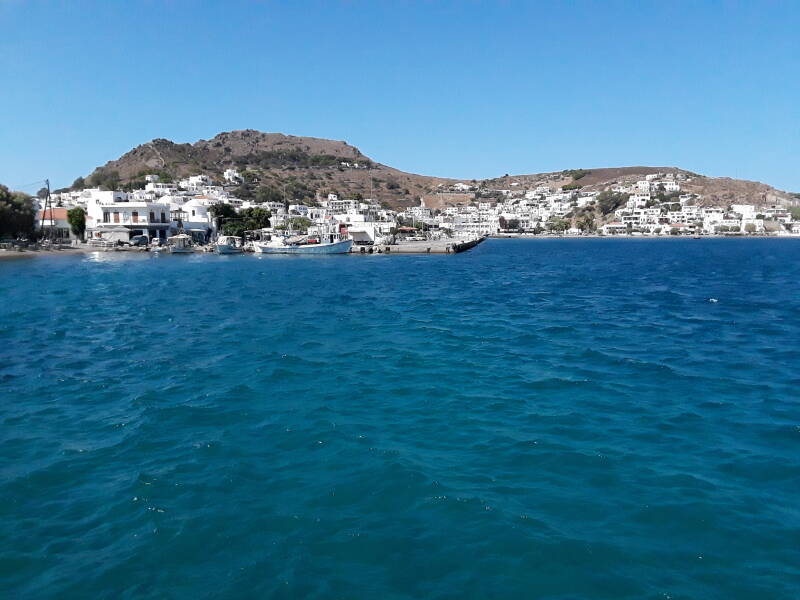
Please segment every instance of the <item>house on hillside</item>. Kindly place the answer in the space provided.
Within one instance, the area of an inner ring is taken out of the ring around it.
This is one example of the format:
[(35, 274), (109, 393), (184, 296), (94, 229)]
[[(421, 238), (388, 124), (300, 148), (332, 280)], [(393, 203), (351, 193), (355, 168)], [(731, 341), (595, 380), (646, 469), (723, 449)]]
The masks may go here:
[(238, 170), (233, 168), (230, 168), (225, 170), (223, 175), (226, 182), (232, 184), (236, 184), (240, 183), (243, 179)]

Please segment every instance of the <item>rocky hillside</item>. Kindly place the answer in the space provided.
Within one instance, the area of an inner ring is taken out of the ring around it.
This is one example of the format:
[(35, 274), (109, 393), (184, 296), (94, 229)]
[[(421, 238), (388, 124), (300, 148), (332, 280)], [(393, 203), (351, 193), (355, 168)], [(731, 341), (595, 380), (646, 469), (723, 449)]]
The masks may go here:
[(192, 144), (177, 144), (167, 139), (157, 139), (137, 147), (116, 160), (96, 169), (86, 180), (89, 185), (144, 187), (143, 178), (147, 173), (158, 173), (164, 181), (174, 180), (196, 174), (208, 174), (222, 182), (224, 171), (229, 168), (237, 168), (250, 182), (235, 191), (240, 196), (283, 197), (284, 189), (288, 198), (314, 199), (316, 195), (334, 191), (345, 197), (374, 197), (394, 207), (417, 205), (419, 197), (432, 191), (440, 184), (448, 184), (450, 180), (406, 173), (371, 160), (357, 148), (342, 141), (243, 130), (222, 133), (209, 140), (200, 140)]
[[(724, 178), (711, 178), (672, 167), (632, 167), (581, 169), (557, 172), (501, 177), (496, 179), (461, 181), (406, 173), (374, 161), (347, 142), (245, 130), (221, 133), (210, 140), (200, 140), (192, 144), (178, 144), (165, 139), (155, 139), (96, 169), (86, 180), (85, 184), (109, 187), (143, 187), (146, 173), (159, 173), (163, 180), (173, 180), (200, 173), (208, 174), (222, 182), (222, 173), (229, 168), (238, 168), (248, 182), (233, 191), (242, 198), (260, 199), (303, 198), (310, 201), (333, 190), (343, 197), (373, 197), (394, 208), (416, 205), (423, 196), (431, 207), (461, 201), (468, 201), (477, 196), (491, 200), (495, 189), (527, 189), (545, 184), (554, 189), (563, 185), (582, 190), (601, 190), (611, 185), (630, 183), (652, 173), (672, 173), (680, 178), (681, 190), (702, 195), (704, 203), (721, 205), (739, 202), (763, 205), (781, 202), (798, 202), (796, 197), (761, 183)], [(75, 185), (85, 183), (80, 178)]]
[(700, 204), (721, 206), (733, 203), (743, 203), (759, 205), (766, 205), (797, 202), (797, 196), (774, 188), (764, 183), (728, 178), (713, 178), (673, 167), (653, 167), (637, 166), (633, 167), (601, 168), (569, 170), (558, 172), (503, 177), (482, 182), (487, 188), (514, 189), (513, 183), (526, 189), (540, 185), (548, 185), (553, 188), (565, 185), (588, 191), (600, 191), (616, 184), (629, 184), (639, 180), (650, 174), (673, 174), (680, 185), (683, 193), (693, 193), (704, 197)]

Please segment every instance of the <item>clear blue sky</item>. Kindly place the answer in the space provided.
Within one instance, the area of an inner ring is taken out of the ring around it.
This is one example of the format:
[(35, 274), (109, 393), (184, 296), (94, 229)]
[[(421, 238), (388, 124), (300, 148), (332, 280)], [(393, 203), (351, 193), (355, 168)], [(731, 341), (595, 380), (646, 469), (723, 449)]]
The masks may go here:
[(619, 165), (673, 165), (710, 175), (760, 180), (790, 191), (800, 191), (800, 2), (404, 2), (302, 2), (66, 1), (0, 0), (0, 182), (15, 186), (48, 177), (56, 188), (156, 136), (188, 143), (223, 131), (244, 128), (347, 140), (378, 161), (416, 173), (464, 178)]

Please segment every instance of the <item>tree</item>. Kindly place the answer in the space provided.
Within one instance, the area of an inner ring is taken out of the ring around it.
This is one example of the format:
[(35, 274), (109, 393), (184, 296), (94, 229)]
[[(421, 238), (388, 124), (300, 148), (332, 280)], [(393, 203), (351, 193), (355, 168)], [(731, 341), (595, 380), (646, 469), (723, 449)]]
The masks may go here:
[(253, 200), (255, 195), (255, 187), (251, 183), (245, 182), (239, 186), (235, 189), (234, 193), (236, 197), (245, 200)]
[(305, 217), (294, 217), (289, 220), (289, 228), (293, 230), (301, 231), (303, 230), (307, 231), (312, 224), (311, 220)]
[(86, 226), (86, 215), (84, 209), (80, 207), (76, 207), (67, 211), (67, 219), (71, 229), (72, 233), (82, 239), (83, 239)]
[(243, 237), (245, 232), (269, 227), (271, 214), (269, 210), (259, 207), (254, 207), (243, 209), (238, 213), (238, 217), (222, 224), (222, 231), (224, 235), (231, 235)]
[(31, 197), (22, 193), (9, 191), (6, 186), (0, 185), (0, 235), (13, 236), (33, 236), (35, 227), (35, 207)]
[(578, 227), (585, 232), (592, 232), (596, 230), (596, 227), (594, 217), (588, 214), (586, 214), (578, 223)]
[(236, 210), (232, 205), (221, 202), (218, 202), (209, 207), (209, 212), (215, 220), (218, 232), (221, 228), (222, 223), (228, 220), (237, 218), (238, 216)]
[(756, 232), (756, 225), (753, 223), (747, 223), (745, 226), (745, 231), (748, 233), (752, 234)]
[(563, 219), (558, 218), (554, 218), (547, 223), (547, 225), (549, 230), (553, 232), (560, 233), (564, 232), (569, 226), (569, 223)]

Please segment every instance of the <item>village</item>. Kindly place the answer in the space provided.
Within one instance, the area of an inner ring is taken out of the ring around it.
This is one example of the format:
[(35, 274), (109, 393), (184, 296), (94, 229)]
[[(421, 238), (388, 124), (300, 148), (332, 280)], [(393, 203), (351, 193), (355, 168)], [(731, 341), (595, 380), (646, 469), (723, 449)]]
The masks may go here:
[[(555, 186), (546, 181), (528, 189), (518, 182), (511, 182), (508, 189), (494, 189), (462, 182), (442, 186), (434, 193), (419, 199), (419, 205), (396, 211), (373, 199), (341, 198), (334, 191), (311, 202), (288, 199), (258, 203), (237, 198), (235, 192), (243, 177), (236, 169), (226, 169), (222, 182), (202, 173), (174, 182), (161, 181), (159, 175), (147, 175), (145, 188), (125, 191), (90, 188), (52, 193), (47, 209), (40, 198), (36, 225), (61, 241), (76, 244), (85, 241), (91, 245), (130, 245), (133, 239), (140, 245), (164, 244), (177, 233), (188, 235), (196, 245), (209, 244), (242, 214), (254, 208), (269, 210), (268, 230), (311, 234), (332, 230), (347, 231), (355, 248), (438, 240), (466, 240), (496, 236), (679, 236), (752, 235), (789, 236), (800, 235), (800, 215), (796, 206), (739, 204), (711, 205), (701, 196), (681, 190), (687, 176), (681, 173), (650, 174), (641, 179), (622, 181), (603, 190), (584, 191), (578, 186), (566, 184)], [(85, 234), (79, 236), (68, 222), (67, 211), (79, 207), (85, 215)]]

